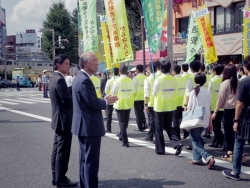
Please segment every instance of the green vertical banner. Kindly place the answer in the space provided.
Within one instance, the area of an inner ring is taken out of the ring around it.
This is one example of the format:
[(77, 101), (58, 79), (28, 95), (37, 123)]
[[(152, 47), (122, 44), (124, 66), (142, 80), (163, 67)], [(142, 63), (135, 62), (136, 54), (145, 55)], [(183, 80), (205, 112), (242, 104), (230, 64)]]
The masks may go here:
[(198, 29), (198, 27), (196, 21), (193, 16), (193, 14), (191, 14), (189, 18), (188, 36), (188, 39), (186, 47), (186, 58), (185, 63), (189, 63), (195, 59), (195, 56), (198, 52), (202, 46), (202, 41), (201, 43), (200, 35)]
[(153, 54), (156, 54), (158, 50), (158, 48), (160, 41), (162, 33), (163, 22), (164, 16), (164, 0), (144, 0), (142, 1), (142, 5), (144, 12), (144, 14), (146, 25), (148, 37), (148, 43), (151, 50)]
[(109, 28), (110, 40), (112, 49), (113, 59), (113, 64), (119, 63), (127, 61), (133, 60), (133, 54), (130, 37), (127, 18), (126, 13), (125, 4), (124, 0), (104, 0), (107, 19), (108, 26)]
[(94, 51), (98, 50), (98, 40), (97, 23), (96, 4), (96, 0), (79, 0), (79, 6), (81, 19), (82, 23), (83, 41), (83, 51), (85, 52), (90, 51)]

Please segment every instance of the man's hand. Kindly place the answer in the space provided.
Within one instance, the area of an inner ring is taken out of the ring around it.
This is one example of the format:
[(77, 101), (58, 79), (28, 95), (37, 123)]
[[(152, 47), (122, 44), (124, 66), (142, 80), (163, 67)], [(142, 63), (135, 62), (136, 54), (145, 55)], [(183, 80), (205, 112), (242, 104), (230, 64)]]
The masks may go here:
[(145, 106), (145, 110), (148, 114), (149, 111), (148, 106)]
[(233, 126), (233, 129), (236, 134), (238, 134), (238, 122), (235, 122)]
[(187, 111), (187, 106), (184, 106), (184, 111)]
[(216, 117), (216, 113), (213, 113), (211, 117), (211, 118), (213, 121)]
[(108, 95), (103, 98), (107, 101), (108, 106), (110, 104), (111, 104), (115, 103), (118, 99), (117, 96)]

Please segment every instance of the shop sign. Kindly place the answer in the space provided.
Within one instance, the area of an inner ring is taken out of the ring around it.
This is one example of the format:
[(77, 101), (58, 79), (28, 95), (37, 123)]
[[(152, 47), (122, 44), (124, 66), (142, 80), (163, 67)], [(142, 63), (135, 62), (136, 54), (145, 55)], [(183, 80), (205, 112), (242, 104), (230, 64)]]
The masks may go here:
[(236, 37), (228, 37), (224, 38), (221, 38), (221, 42), (225, 45), (233, 45), (236, 40), (237, 40)]

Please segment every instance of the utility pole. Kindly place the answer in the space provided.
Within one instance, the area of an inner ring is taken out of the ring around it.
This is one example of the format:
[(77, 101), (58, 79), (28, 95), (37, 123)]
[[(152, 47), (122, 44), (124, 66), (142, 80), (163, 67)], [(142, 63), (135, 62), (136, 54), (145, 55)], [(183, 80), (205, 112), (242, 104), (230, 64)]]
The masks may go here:
[(171, 68), (173, 68), (173, 29), (172, 31), (173, 25), (173, 10), (172, 12), (173, 4), (173, 0), (168, 0), (167, 6), (168, 22), (168, 37), (167, 35), (168, 39), (168, 54), (167, 59), (171, 64)]
[(246, 0), (245, 8), (249, 8), (250, 6), (250, 0)]
[(53, 69), (53, 73), (54, 71), (54, 67), (55, 53), (55, 42), (54, 29), (50, 29), (52, 30), (52, 44), (53, 42), (52, 51), (52, 59)]
[(4, 50), (4, 65), (5, 75), (5, 79), (7, 79), (7, 75), (6, 64), (6, 52), (7, 54), (6, 49), (6, 45), (5, 43)]

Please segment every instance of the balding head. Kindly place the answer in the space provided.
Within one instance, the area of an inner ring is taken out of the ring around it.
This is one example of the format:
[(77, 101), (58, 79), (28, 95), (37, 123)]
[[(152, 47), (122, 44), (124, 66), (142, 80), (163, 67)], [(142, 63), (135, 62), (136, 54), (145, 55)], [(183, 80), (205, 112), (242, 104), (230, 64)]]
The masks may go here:
[(90, 51), (88, 52), (86, 52), (81, 55), (79, 60), (79, 64), (80, 68), (84, 70), (90, 75), (91, 75), (97, 72), (98, 70), (98, 59), (95, 54), (94, 52)]

